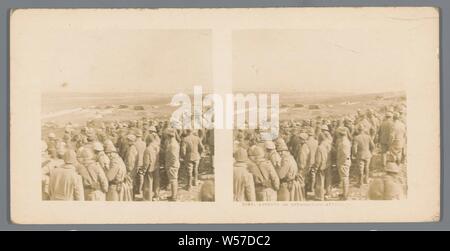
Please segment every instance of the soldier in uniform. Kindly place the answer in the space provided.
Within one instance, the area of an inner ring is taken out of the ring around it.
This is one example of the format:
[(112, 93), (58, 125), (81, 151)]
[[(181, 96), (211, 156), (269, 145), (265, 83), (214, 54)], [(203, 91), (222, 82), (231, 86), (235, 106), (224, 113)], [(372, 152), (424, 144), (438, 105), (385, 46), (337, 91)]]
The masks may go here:
[(358, 134), (354, 137), (352, 147), (352, 158), (357, 161), (359, 169), (359, 184), (360, 188), (363, 184), (368, 184), (369, 176), (369, 169), (372, 156), (372, 152), (374, 151), (375, 147), (371, 137), (367, 132), (362, 125), (358, 125), (356, 132)]
[(392, 132), (392, 141), (390, 147), (390, 151), (391, 151), (398, 156), (395, 156), (402, 162), (404, 161), (405, 157), (406, 132), (406, 128), (405, 124), (401, 121), (399, 113), (394, 113), (393, 117), (394, 121)]
[(72, 127), (70, 125), (66, 125), (63, 137), (63, 141), (65, 142), (69, 149), (76, 149), (75, 146), (72, 141)]
[(41, 161), (42, 181), (42, 199), (44, 200), (48, 200), (50, 199), (49, 192), (49, 184), (50, 174), (52, 170), (60, 165), (64, 165), (64, 162), (60, 164), (58, 160), (54, 160), (49, 157), (47, 150), (48, 150), (47, 145), (47, 143), (43, 140), (42, 139), (41, 148), (41, 157), (42, 163)]
[(382, 161), (384, 167), (386, 163), (386, 154), (390, 147), (392, 140), (392, 135), (394, 124), (393, 117), (392, 119), (393, 115), (391, 112), (387, 112), (385, 116), (385, 120), (381, 123), (378, 135), (379, 135), (379, 142), (381, 147), (382, 157)]
[(84, 200), (84, 195), (82, 181), (81, 177), (77, 174), (75, 166), (76, 162), (76, 153), (72, 150), (68, 150), (64, 155), (64, 165), (55, 169), (51, 170), (49, 180), (49, 194), (50, 200), (80, 201)]
[(57, 155), (56, 150), (56, 146), (58, 141), (55, 134), (52, 132), (51, 131), (48, 135), (47, 141), (46, 142), (49, 154), (50, 154), (50, 157), (55, 158), (56, 158)]
[(264, 151), (264, 148), (261, 149), (262, 148), (258, 145), (257, 144), (257, 139), (255, 137), (251, 137), (249, 141), (248, 156), (250, 160), (254, 162), (256, 160), (255, 158), (256, 154), (256, 149), (259, 148), (262, 150)]
[(314, 164), (312, 168), (316, 176), (315, 191), (315, 199), (321, 201), (325, 199), (326, 190), (328, 190), (327, 193), (330, 194), (331, 186), (331, 158), (330, 160), (331, 142), (325, 138), (324, 140), (325, 134), (321, 134), (319, 137), (320, 144), (316, 151)]
[(256, 199), (255, 191), (255, 187), (252, 174), (248, 171), (247, 166), (247, 159), (248, 161), (247, 152), (243, 147), (238, 147), (234, 154), (235, 162), (233, 168), (233, 176), (234, 174), (233, 183), (234, 201), (255, 201)]
[(109, 182), (108, 191), (106, 195), (106, 201), (129, 201), (133, 200), (132, 196), (132, 192), (131, 181), (127, 179), (127, 170), (125, 164), (120, 156), (119, 156), (115, 147), (112, 143), (107, 143), (105, 147), (105, 152), (110, 160), (110, 165), (106, 173), (106, 176)]
[[(328, 125), (325, 124), (321, 126), (321, 133), (319, 133), (323, 135), (323, 137), (321, 137), (322, 140), (328, 140), (330, 143), (331, 144), (333, 140), (333, 138), (330, 132)], [(320, 138), (319, 136), (321, 135), (319, 135), (318, 138)], [(319, 142), (320, 144), (320, 139)]]
[(379, 121), (377, 117), (374, 114), (373, 110), (369, 109), (367, 111), (367, 115), (366, 115), (368, 120), (371, 125), (369, 132), (369, 134), (374, 142), (375, 142), (376, 138), (376, 135), (378, 131), (379, 125)]
[(143, 188), (144, 196), (144, 200), (150, 201), (159, 199), (159, 150), (160, 152), (159, 146), (157, 140), (154, 135), (150, 134), (146, 139), (147, 146), (144, 152), (144, 160), (143, 158), (145, 174), (144, 179), (144, 190)]
[(299, 137), (298, 146), (294, 147), (298, 150), (297, 155), (296, 163), (297, 161), (298, 170), (296, 179), (299, 181), (303, 191), (303, 197), (306, 198), (305, 183), (305, 179), (307, 174), (309, 161), (310, 154), (308, 145), (306, 143), (308, 136), (306, 133), (300, 133)]
[(135, 185), (136, 187), (136, 182), (137, 172), (136, 165), (138, 161), (138, 151), (135, 145), (136, 137), (134, 134), (129, 134), (127, 137), (128, 146), (127, 147), (126, 157), (124, 161), (127, 169), (127, 173), (129, 178), (132, 182), (133, 192), (133, 197), (136, 193), (136, 190)]
[(176, 131), (169, 127), (166, 131), (167, 141), (164, 154), (165, 160), (165, 166), (166, 172), (171, 190), (171, 195), (169, 198), (170, 201), (177, 201), (178, 181), (178, 174), (180, 166), (180, 146), (178, 142), (175, 137), (176, 137)]
[(255, 163), (257, 168), (254, 170), (250, 170), (254, 177), (256, 197), (257, 201), (277, 201), (277, 192), (279, 188), (279, 179), (277, 174), (273, 166), (269, 160), (265, 159), (265, 153), (263, 149), (257, 146), (254, 153), (255, 155)]
[(135, 168), (136, 172), (134, 189), (135, 187), (135, 195), (138, 199), (143, 197), (143, 186), (144, 182), (145, 170), (143, 163), (143, 159), (145, 148), (146, 150), (146, 144), (142, 139), (143, 133), (142, 135), (142, 130), (138, 129), (136, 129), (136, 139), (134, 145), (136, 147), (137, 153), (136, 166)]
[(303, 195), (302, 187), (297, 179), (296, 181), (297, 169), (297, 164), (293, 157), (290, 153), (286, 144), (283, 140), (278, 140), (277, 143), (276, 148), (280, 156), (280, 163), (279, 167), (275, 169), (280, 180), (280, 187), (277, 194), (277, 201), (301, 201), (306, 199)]
[(91, 148), (85, 148), (81, 151), (80, 156), (82, 160), (81, 165), (78, 171), (81, 176), (83, 181), (84, 193), (85, 200), (90, 201), (102, 201), (106, 200), (105, 194), (108, 190), (108, 181), (104, 172), (100, 165), (95, 161), (95, 157), (93, 152)]
[(188, 174), (188, 183), (186, 188), (189, 192), (192, 186), (198, 186), (198, 171), (199, 163), (201, 158), (201, 154), (204, 150), (203, 144), (198, 136), (194, 135), (190, 129), (185, 130), (186, 136), (182, 139), (181, 146), (181, 154), (183, 157)]
[(102, 143), (98, 142), (94, 142), (93, 146), (94, 154), (95, 152), (97, 162), (98, 162), (105, 173), (107, 172), (110, 166), (110, 160), (104, 151), (104, 148)]
[(308, 138), (306, 142), (307, 145), (309, 149), (308, 163), (307, 166), (305, 181), (306, 181), (305, 190), (314, 193), (315, 183), (315, 178), (316, 176), (314, 172), (316, 170), (311, 167), (314, 166), (315, 159), (315, 155), (318, 147), (318, 141), (315, 136), (315, 131), (311, 126), (308, 131)]
[(337, 165), (342, 188), (343, 192), (340, 199), (347, 200), (349, 195), (349, 174), (351, 163), (351, 143), (348, 138), (348, 133), (345, 129), (339, 128), (337, 130), (338, 139), (337, 137), (336, 150)]
[(266, 159), (270, 160), (270, 161), (274, 167), (276, 169), (280, 168), (281, 162), (281, 158), (279, 154), (276, 149), (276, 146), (273, 141), (265, 141)]
[(150, 126), (148, 130), (149, 131), (149, 135), (148, 133), (147, 137), (149, 136), (151, 136), (155, 139), (151, 140), (154, 141), (155, 144), (159, 145), (161, 144), (161, 140), (158, 134), (157, 135), (157, 130), (155, 126)]
[(296, 128), (292, 128), (294, 129), (291, 129), (290, 134), (289, 141), (287, 142), (288, 148), (296, 161), (298, 157), (298, 150), (297, 148), (299, 144), (300, 139), (298, 135), (298, 131)]

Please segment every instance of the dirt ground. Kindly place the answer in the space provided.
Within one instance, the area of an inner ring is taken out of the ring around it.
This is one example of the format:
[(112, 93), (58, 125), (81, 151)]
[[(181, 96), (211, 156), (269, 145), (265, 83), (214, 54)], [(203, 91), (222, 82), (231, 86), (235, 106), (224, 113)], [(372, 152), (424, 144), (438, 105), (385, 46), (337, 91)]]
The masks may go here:
[[(360, 187), (358, 185), (358, 178), (359, 172), (355, 162), (352, 162), (352, 165), (350, 169), (350, 187), (349, 196), (348, 200), (368, 200), (368, 190), (370, 182), (375, 179), (383, 177), (384, 173), (383, 169), (381, 152), (378, 149), (374, 154), (372, 158), (369, 170), (369, 180), (368, 184), (365, 184)], [(332, 201), (336, 201), (340, 200), (339, 196), (342, 192), (342, 188), (340, 187), (338, 171), (334, 167), (333, 174), (333, 178), (332, 195), (326, 200)], [(406, 164), (401, 168), (403, 169), (401, 175), (404, 182), (404, 194), (407, 195), (406, 170)], [(308, 191), (307, 198), (309, 200), (314, 200), (314, 194)]]
[[(213, 164), (211, 160), (211, 156), (209, 152), (201, 159), (199, 167), (199, 177), (198, 186), (192, 187), (190, 191), (186, 190), (187, 182), (187, 169), (182, 165), (179, 170), (178, 195), (178, 201), (199, 201), (200, 199), (199, 194), (201, 187), (205, 181), (210, 180), (214, 180), (214, 169)], [(167, 201), (171, 195), (171, 191), (168, 187), (162, 186), (160, 193), (160, 201)]]

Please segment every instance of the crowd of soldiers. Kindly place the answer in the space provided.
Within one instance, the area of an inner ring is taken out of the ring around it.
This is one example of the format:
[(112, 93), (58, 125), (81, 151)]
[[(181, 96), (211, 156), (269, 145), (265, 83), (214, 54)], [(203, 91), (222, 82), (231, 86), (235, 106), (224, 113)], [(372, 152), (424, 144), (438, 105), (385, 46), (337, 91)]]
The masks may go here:
[[(262, 130), (236, 130), (234, 136), (234, 201), (293, 201), (316, 200), (320, 201), (337, 199), (348, 200), (350, 191), (350, 173), (356, 173), (356, 187), (361, 189), (366, 184), (368, 199), (379, 200), (387, 200), (400, 199), (404, 198), (404, 175), (406, 164), (406, 106), (402, 103), (376, 109), (359, 110), (354, 114), (349, 114), (339, 119), (324, 118), (318, 117), (316, 119), (299, 121), (281, 121), (278, 137), (272, 139), (264, 139)], [(372, 178), (370, 169), (372, 157), (378, 152), (381, 156), (381, 167), (383, 175), (378, 178)], [(331, 188), (339, 188), (340, 194), (335, 199)], [(355, 168), (357, 172), (350, 172), (350, 168)]]
[[(143, 118), (139, 120), (106, 123), (102, 122), (87, 121), (86, 126), (77, 128), (69, 123), (64, 128), (64, 132), (58, 136), (56, 130), (51, 130), (42, 141), (42, 200), (130, 201), (136, 200), (155, 201), (163, 199), (160, 194), (161, 189), (170, 190), (171, 195), (166, 199), (176, 202), (179, 183), (179, 168), (186, 168), (187, 174), (187, 184), (185, 188), (188, 192), (199, 184), (199, 163), (207, 154), (212, 160), (214, 142), (213, 130), (179, 130), (171, 127), (169, 121), (160, 121)], [(213, 200), (213, 198), (203, 198), (203, 200)]]

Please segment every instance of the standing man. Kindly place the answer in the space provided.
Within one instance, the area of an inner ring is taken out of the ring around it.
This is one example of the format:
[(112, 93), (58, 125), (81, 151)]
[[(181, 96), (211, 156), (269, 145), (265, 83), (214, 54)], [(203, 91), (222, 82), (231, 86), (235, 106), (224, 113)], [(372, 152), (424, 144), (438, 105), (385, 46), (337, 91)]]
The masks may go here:
[(197, 186), (198, 180), (198, 168), (201, 156), (204, 149), (203, 145), (199, 137), (193, 134), (191, 129), (185, 129), (186, 136), (182, 139), (181, 146), (181, 153), (183, 157), (188, 173), (188, 179), (187, 190), (189, 191), (192, 186)]
[(298, 135), (299, 131), (298, 132), (297, 128), (293, 128), (290, 132), (291, 135), (288, 142), (286, 142), (290, 151), (296, 161), (298, 158), (298, 148), (297, 150), (300, 140), (300, 139)]
[(110, 165), (106, 174), (109, 183), (108, 190), (106, 197), (106, 201), (132, 201), (132, 195), (131, 184), (126, 182), (127, 170), (125, 164), (120, 156), (119, 156), (115, 147), (112, 143), (107, 143), (105, 149), (105, 154), (109, 157), (110, 161)]
[(376, 135), (378, 131), (379, 125), (379, 121), (377, 117), (374, 114), (372, 109), (368, 109), (367, 111), (367, 115), (366, 115), (368, 120), (371, 125), (370, 129), (369, 134), (371, 137), (373, 141), (375, 141)]
[(357, 161), (359, 169), (359, 184), (360, 188), (363, 184), (368, 184), (369, 176), (369, 169), (372, 156), (372, 152), (374, 151), (375, 147), (371, 137), (361, 124), (356, 128), (356, 135), (353, 140), (352, 151), (352, 158)]
[(298, 168), (297, 174), (297, 178), (295, 178), (299, 181), (302, 188), (303, 197), (306, 198), (305, 184), (305, 180), (307, 173), (310, 154), (308, 145), (306, 143), (308, 136), (306, 133), (300, 133), (299, 138), (298, 144), (296, 148), (298, 152), (297, 153), (297, 158), (296, 160)]
[(138, 156), (138, 151), (135, 145), (136, 137), (135, 135), (131, 134), (129, 134), (126, 138), (128, 143), (125, 160), (125, 164), (127, 169), (128, 177), (131, 181), (133, 189), (133, 194), (135, 194), (136, 190), (135, 186), (136, 186), (135, 180), (136, 182), (137, 171), (136, 167)]
[(104, 172), (100, 165), (95, 161), (95, 157), (93, 152), (91, 148), (83, 148), (80, 154), (82, 162), (78, 170), (83, 180), (85, 199), (88, 201), (103, 201), (107, 199), (105, 194), (108, 190), (108, 181)]
[[(325, 199), (325, 190), (331, 190), (331, 160), (329, 157), (331, 149), (331, 141), (326, 139), (327, 136), (325, 134), (321, 134), (319, 137), (320, 144), (316, 151), (314, 164), (312, 168), (315, 175), (316, 176), (315, 181), (315, 199), (321, 201)], [(327, 191), (328, 194), (331, 191)]]
[(314, 171), (316, 170), (311, 167), (315, 165), (315, 156), (318, 146), (318, 141), (315, 137), (315, 132), (313, 128), (311, 126), (308, 131), (308, 138), (306, 142), (307, 145), (309, 149), (309, 152), (308, 161), (306, 173), (307, 177), (305, 177), (306, 179), (306, 191), (310, 191), (314, 193), (315, 183), (315, 178), (316, 176)]
[(68, 150), (64, 155), (64, 165), (60, 167), (54, 169), (50, 172), (49, 185), (49, 194), (50, 200), (80, 201), (84, 200), (84, 194), (81, 176), (77, 174), (75, 165), (77, 161), (76, 158), (76, 153), (72, 150)]
[[(333, 140), (333, 137), (330, 132), (328, 125), (325, 124), (321, 126), (321, 131), (319, 135), (319, 139), (321, 134), (322, 135), (324, 136), (320, 138), (323, 140), (328, 140), (330, 143), (331, 144)], [(319, 142), (320, 144), (320, 139)]]
[(297, 164), (293, 157), (290, 153), (286, 144), (283, 139), (277, 142), (276, 148), (279, 154), (280, 158), (280, 166), (275, 169), (280, 180), (280, 187), (277, 194), (277, 201), (302, 201), (306, 199), (303, 196), (302, 189), (299, 181), (295, 179), (297, 174)]
[(336, 155), (337, 161), (337, 165), (338, 169), (343, 192), (341, 196), (342, 201), (348, 199), (350, 183), (349, 185), (349, 174), (351, 163), (350, 154), (351, 156), (351, 143), (348, 138), (348, 134), (346, 130), (338, 127), (337, 132), (337, 138), (336, 147), (337, 157)]
[(167, 141), (164, 154), (165, 160), (165, 167), (169, 183), (171, 190), (171, 196), (169, 197), (169, 201), (177, 201), (178, 181), (178, 174), (180, 166), (180, 146), (178, 142), (175, 137), (176, 137), (176, 131), (172, 128), (168, 128), (166, 131)]
[(255, 186), (252, 174), (248, 171), (246, 162), (248, 158), (247, 156), (247, 152), (243, 147), (238, 147), (234, 154), (235, 162), (233, 166), (233, 189), (234, 201), (255, 201), (256, 199), (255, 190)]
[(269, 141), (265, 141), (266, 158), (271, 162), (275, 169), (279, 169), (281, 165), (281, 158), (279, 153), (277, 152), (275, 143), (273, 141), (267, 140)]
[(269, 160), (265, 159), (265, 153), (263, 149), (259, 147), (255, 147), (255, 161), (257, 168), (256, 172), (254, 174), (253, 172), (255, 184), (256, 199), (259, 201), (277, 201), (277, 191), (279, 190), (280, 182), (277, 174), (273, 166)]
[(152, 136), (153, 136), (154, 140), (153, 138), (152, 142), (153, 140), (155, 144), (159, 145), (161, 144), (161, 140), (158, 134), (157, 135), (157, 130), (155, 126), (151, 125), (153, 126), (150, 126), (148, 130), (149, 131), (149, 135), (148, 133), (147, 137)]
[(159, 146), (155, 137), (151, 134), (147, 136), (146, 141), (147, 146), (144, 152), (144, 156), (143, 160), (145, 173), (144, 180), (144, 189), (143, 187), (144, 200), (150, 201), (154, 200), (158, 200), (159, 196)]
[(56, 150), (57, 143), (58, 141), (55, 134), (52, 132), (51, 131), (48, 135), (47, 141), (46, 142), (48, 150), (49, 153), (51, 158), (56, 158), (57, 155)]
[(56, 168), (62, 167), (65, 163), (64, 159), (64, 155), (66, 152), (65, 144), (62, 141), (58, 146), (58, 150), (56, 150), (56, 145), (53, 151), (55, 155), (52, 159), (48, 154), (48, 148), (46, 142), (42, 140), (41, 156), (42, 160), (41, 164), (42, 178), (42, 200), (50, 200), (49, 191), (49, 182), (51, 171)]
[(105, 173), (107, 172), (110, 166), (110, 160), (106, 154), (105, 155), (103, 144), (97, 141), (98, 142), (94, 142), (93, 147), (94, 152), (96, 156), (96, 159), (99, 164)]
[(144, 181), (145, 169), (143, 164), (143, 160), (144, 152), (146, 148), (146, 144), (142, 139), (143, 133), (142, 135), (142, 130), (138, 129), (136, 129), (136, 136), (135, 145), (137, 152), (136, 166), (135, 187), (134, 185), (135, 191), (135, 196), (140, 199), (143, 198), (143, 185)]
[(387, 112), (383, 121), (380, 126), (379, 133), (379, 142), (381, 146), (382, 158), (383, 167), (384, 166), (386, 166), (386, 154), (388, 151), (390, 147), (392, 140), (392, 134), (394, 126), (393, 115), (391, 112)]
[(42, 177), (41, 182), (42, 182), (41, 186), (42, 190), (42, 200), (48, 200), (50, 199), (49, 192), (49, 179), (50, 173), (53, 168), (50, 168), (49, 164), (51, 160), (48, 155), (47, 148), (47, 143), (43, 140), (42, 139), (41, 146), (41, 167)]
[(405, 124), (401, 121), (399, 113), (394, 113), (393, 117), (394, 121), (392, 133), (392, 140), (390, 148), (390, 151), (393, 152), (400, 161), (401, 162), (403, 162), (405, 158), (406, 130), (406, 128)]

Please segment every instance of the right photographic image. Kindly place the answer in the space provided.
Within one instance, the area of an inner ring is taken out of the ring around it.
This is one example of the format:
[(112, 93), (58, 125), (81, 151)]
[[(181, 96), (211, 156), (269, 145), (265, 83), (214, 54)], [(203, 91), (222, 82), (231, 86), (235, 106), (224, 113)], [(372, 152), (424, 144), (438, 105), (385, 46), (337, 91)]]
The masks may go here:
[(239, 94), (241, 106), (236, 107), (237, 116), (241, 115), (242, 126), (233, 130), (233, 189), (234, 201), (320, 201), (375, 200), (402, 200), (407, 198), (408, 189), (407, 136), (407, 81), (405, 63), (408, 59), (407, 37), (388, 29), (347, 29), (337, 30), (312, 29), (308, 30), (292, 29), (257, 29), (253, 30), (236, 30), (232, 32), (233, 94)]

